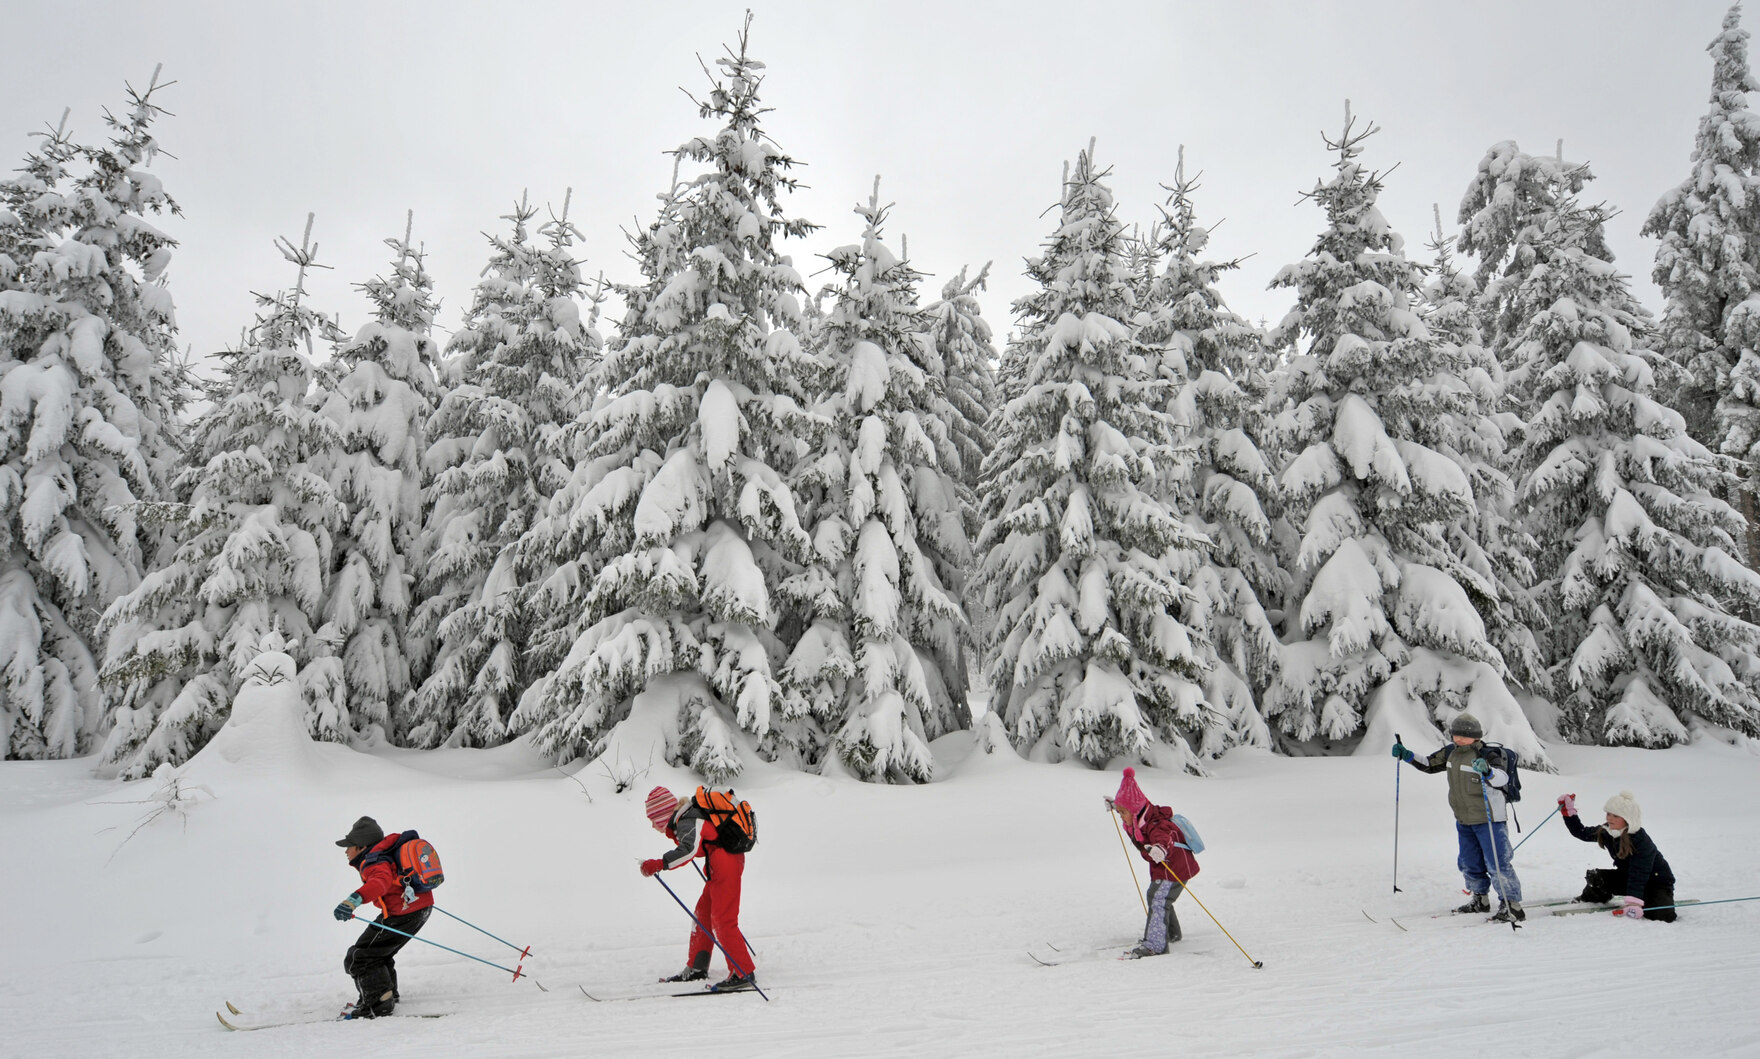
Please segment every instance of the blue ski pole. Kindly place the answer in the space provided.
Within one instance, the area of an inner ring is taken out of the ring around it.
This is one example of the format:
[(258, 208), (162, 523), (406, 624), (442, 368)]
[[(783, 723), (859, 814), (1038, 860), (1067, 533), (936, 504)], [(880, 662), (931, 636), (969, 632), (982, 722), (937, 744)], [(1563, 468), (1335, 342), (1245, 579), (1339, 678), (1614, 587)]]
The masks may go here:
[[(1506, 907), (1510, 904), (1506, 891), (1508, 880), (1504, 875), (1497, 849), (1498, 842), (1489, 795), (1489, 789), (1484, 776), (1480, 775), (1481, 791), (1485, 806), (1487, 819), (1485, 824), (1492, 854), (1493, 867), (1498, 883), (1499, 896)], [(1520, 927), (1513, 912), (1508, 919), (1513, 931)]]
[[(688, 915), (700, 931), (706, 935), (717, 948), (721, 950), (732, 972), (736, 965), (714, 934), (697, 918), (693, 912), (664, 881), (657, 873), (653, 876)], [(754, 970), (748, 967), (745, 972), (753, 976), (752, 984), (753, 989), (768, 1002), (768, 997), (756, 983)]]
[(368, 920), (363, 917), (356, 915), (350, 918), (356, 921), (368, 923), (370, 927), (385, 931), (425, 943), (444, 950), (512, 974), (514, 982), (524, 976), (541, 990), (548, 992), (547, 988), (529, 975), (524, 975), (522, 970), (509, 968), (416, 935), (390, 927), (382, 922)]
[(435, 904), (434, 909), (451, 918), (505, 945), (519, 953), (516, 969), (523, 968), (523, 961), (531, 955), (529, 945), (523, 947), (507, 941)]
[[(696, 870), (703, 882), (707, 885), (708, 881), (706, 874), (700, 865), (695, 859), (690, 862)], [(749, 951), (756, 954), (758, 950), (743, 933), (741, 929), (740, 934), (741, 939), (745, 944)]]
[(1512, 861), (1515, 854), (1521, 847), (1527, 841), (1547, 822), (1555, 815), (1559, 813), (1561, 807), (1555, 807), (1555, 809), (1538, 825), (1512, 849), (1511, 853)]
[(1694, 908), (1715, 904), (1743, 902), (1747, 901), (1760, 900), (1760, 896), (1752, 896), (1739, 898), (1689, 902), (1676, 905), (1658, 906), (1652, 908), (1646, 907), (1645, 912), (1683, 907)]

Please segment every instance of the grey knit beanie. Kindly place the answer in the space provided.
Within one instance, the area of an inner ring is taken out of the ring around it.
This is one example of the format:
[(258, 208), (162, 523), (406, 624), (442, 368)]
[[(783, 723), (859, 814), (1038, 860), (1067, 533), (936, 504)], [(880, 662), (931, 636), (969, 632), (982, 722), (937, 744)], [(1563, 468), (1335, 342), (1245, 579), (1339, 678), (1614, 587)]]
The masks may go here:
[(1464, 711), (1454, 716), (1449, 725), (1449, 733), (1453, 736), (1467, 736), (1476, 739), (1483, 738), (1484, 730), (1480, 721), (1470, 713)]

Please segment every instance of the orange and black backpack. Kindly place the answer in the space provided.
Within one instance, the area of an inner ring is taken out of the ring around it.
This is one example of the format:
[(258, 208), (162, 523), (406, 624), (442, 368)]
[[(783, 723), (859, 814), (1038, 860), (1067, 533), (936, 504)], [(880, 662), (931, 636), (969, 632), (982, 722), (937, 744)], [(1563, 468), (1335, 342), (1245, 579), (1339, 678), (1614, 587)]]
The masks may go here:
[(444, 876), (437, 852), (431, 843), (421, 838), (415, 830), (409, 830), (398, 835), (396, 843), (381, 853), (372, 855), (361, 866), (377, 861), (384, 861), (397, 873), (405, 888), (404, 897), (406, 902), (414, 900), (417, 895), (429, 892), (444, 882)]
[(755, 814), (749, 802), (741, 800), (730, 790), (716, 790), (699, 786), (692, 798), (693, 804), (716, 830), (717, 836), (712, 843), (728, 853), (743, 854), (753, 848), (757, 840)]

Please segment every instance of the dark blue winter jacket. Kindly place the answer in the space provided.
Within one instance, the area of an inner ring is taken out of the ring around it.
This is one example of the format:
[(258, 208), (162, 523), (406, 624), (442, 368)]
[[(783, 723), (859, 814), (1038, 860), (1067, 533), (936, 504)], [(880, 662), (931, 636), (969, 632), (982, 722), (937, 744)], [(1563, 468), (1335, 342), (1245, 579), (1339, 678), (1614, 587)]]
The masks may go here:
[(1619, 854), (1621, 838), (1609, 836), (1605, 826), (1586, 827), (1575, 814), (1562, 817), (1571, 834), (1579, 840), (1598, 843), (1612, 855), (1620, 884), (1612, 890), (1616, 896), (1633, 896), (1643, 899), (1649, 886), (1658, 884), (1671, 891), (1676, 883), (1671, 868), (1645, 829), (1628, 832), (1630, 840), (1630, 855), (1622, 858)]

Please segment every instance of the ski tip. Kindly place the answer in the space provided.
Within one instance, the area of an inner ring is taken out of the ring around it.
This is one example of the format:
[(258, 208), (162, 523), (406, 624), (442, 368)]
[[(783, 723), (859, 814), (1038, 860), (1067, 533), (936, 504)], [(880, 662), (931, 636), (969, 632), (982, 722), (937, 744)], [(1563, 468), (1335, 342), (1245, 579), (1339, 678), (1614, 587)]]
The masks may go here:
[(218, 1012), (216, 1012), (216, 1017), (219, 1023), (226, 1029), (235, 1031), (240, 1028), (227, 1021), (226, 1017)]
[(589, 992), (582, 986), (577, 986), (584, 997), (595, 1002), (601, 1002), (600, 999)]
[(225, 1001), (225, 1006), (230, 1013), (234, 1015), (238, 1015), (242, 1014), (242, 1011), (230, 1001)]

